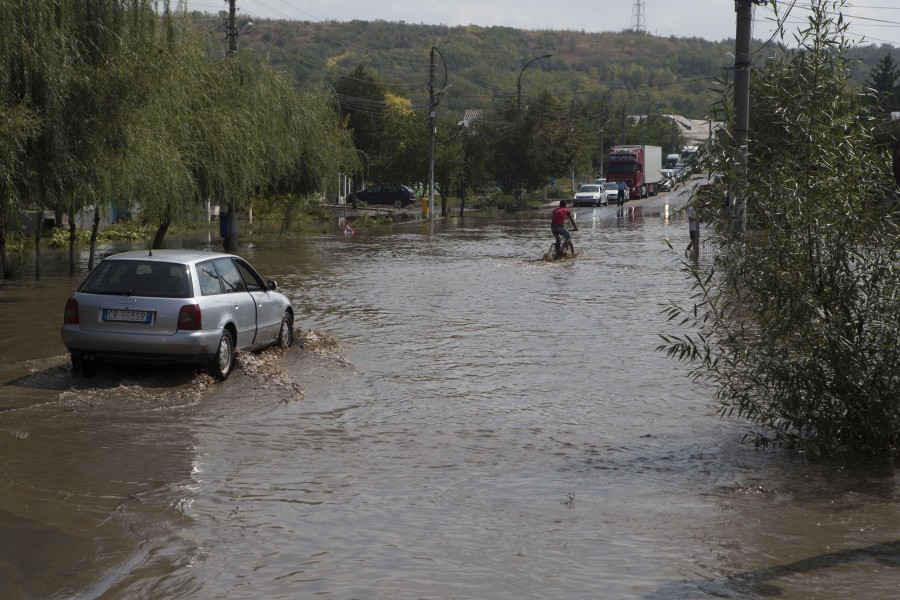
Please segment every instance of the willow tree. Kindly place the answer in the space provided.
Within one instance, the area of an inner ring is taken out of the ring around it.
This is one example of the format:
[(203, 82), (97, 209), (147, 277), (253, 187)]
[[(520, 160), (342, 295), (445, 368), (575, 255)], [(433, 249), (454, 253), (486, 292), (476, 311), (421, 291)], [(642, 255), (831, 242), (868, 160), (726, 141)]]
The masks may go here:
[(202, 159), (198, 157), (198, 142), (207, 128), (208, 111), (204, 110), (211, 92), (207, 87), (211, 60), (203, 38), (189, 32), (183, 14), (174, 15), (166, 10), (152, 41), (135, 53), (135, 77), (128, 91), (127, 105), (132, 108), (124, 123), (125, 151), (114, 157), (113, 165), (118, 175), (119, 201), (140, 211), (142, 221), (157, 227), (151, 244), (153, 248), (162, 248), (164, 237), (173, 223), (190, 219), (202, 198), (197, 171)]
[(33, 4), (32, 11), (17, 10), (24, 7), (4, 2), (0, 7), (0, 22), (4, 22), (4, 35), (0, 37), (0, 140), (0, 270), (5, 278), (12, 276), (13, 269), (8, 248), (8, 238), (13, 231), (12, 224), (19, 224), (18, 212), (24, 204), (24, 195), (29, 174), (26, 168), (27, 152), (40, 130), (42, 122), (38, 108), (31, 101), (31, 90), (36, 83), (31, 78), (42, 71), (41, 64), (50, 59), (44, 55), (49, 49), (34, 42), (37, 38), (37, 23), (41, 14)]
[[(35, 236), (36, 270), (40, 271), (42, 215), (47, 208), (69, 216), (70, 271), (75, 269), (76, 214), (92, 204), (95, 208), (95, 223), (99, 221), (99, 210), (113, 198), (122, 196), (122, 182), (129, 180), (120, 159), (130, 152), (125, 126), (136, 106), (133, 101), (144, 97), (134, 92), (145, 69), (159, 21), (156, 0), (11, 0), (0, 4), (0, 16), (7, 28), (2, 44), (4, 72), (3, 105), (39, 116), (39, 129), (26, 140), (16, 162), (15, 172), (9, 171), (4, 214), (9, 214), (11, 198), (17, 198), (19, 204), (36, 209)], [(132, 165), (132, 169), (143, 171), (144, 165)], [(168, 1), (162, 3), (168, 15)]]
[(40, 257), (43, 211), (55, 203), (72, 171), (71, 154), (66, 150), (64, 131), (64, 106), (71, 80), (73, 52), (71, 38), (68, 34), (69, 16), (74, 0), (9, 0), (0, 4), (0, 20), (4, 25), (4, 34), (0, 43), (3, 72), (0, 93), (6, 115), (33, 116), (35, 127), (12, 144), (14, 152), (6, 154), (7, 189), (0, 200), (4, 205), (0, 212), (8, 217), (19, 205), (34, 208), (36, 271), (40, 275)]
[[(92, 230), (89, 266), (92, 266), (101, 209), (111, 206), (114, 198), (122, 198), (127, 191), (123, 183), (128, 180), (127, 173), (118, 168), (122, 157), (134, 152), (134, 144), (128, 144), (127, 123), (145, 96), (139, 92), (150, 62), (158, 53), (155, 45), (159, 21), (154, 0), (81, 0), (71, 7), (66, 28), (74, 54), (70, 85), (63, 105), (64, 127), (61, 131), (72, 167), (60, 193), (58, 208), (65, 209), (69, 218), (70, 272), (75, 271), (76, 215), (89, 206), (94, 206), (94, 224)], [(133, 165), (132, 170), (144, 172), (146, 165)], [(165, 1), (165, 19), (170, 20), (171, 16)]]
[[(829, 1), (813, 1), (808, 27), (798, 35), (795, 51), (768, 62), (752, 79), (753, 112), (746, 202), (751, 219), (746, 239), (737, 239), (732, 232), (724, 188), (693, 197), (714, 223), (709, 239), (716, 253), (712, 261), (686, 267), (698, 291), (693, 307), (671, 306), (668, 316), (695, 330), (685, 335), (666, 335), (662, 349), (692, 364), (691, 376), (716, 383), (720, 414), (746, 418), (754, 424), (748, 436), (757, 446), (776, 445), (828, 456), (887, 454), (900, 438), (900, 347), (897, 343), (900, 303), (900, 238), (897, 205), (886, 201), (885, 189), (891, 182), (889, 151), (877, 145), (860, 96), (847, 87), (850, 66), (845, 22)], [(725, 185), (735, 178), (733, 131), (726, 130), (708, 154), (704, 167), (725, 173)], [(718, 117), (727, 120), (733, 98), (727, 89)]]
[(16, 184), (21, 175), (22, 162), (25, 145), (38, 129), (39, 119), (35, 113), (22, 105), (1, 105), (0, 110), (0, 268), (3, 278), (12, 277), (13, 269), (8, 249), (9, 223), (18, 223), (18, 211), (22, 204), (20, 200), (20, 187)]
[(189, 101), (197, 126), (192, 132), (191, 151), (187, 156), (202, 196), (227, 208), (231, 226), (223, 244), (227, 251), (236, 251), (238, 242), (237, 212), (248, 208), (254, 194), (271, 192), (283, 185), (304, 192), (320, 188), (330, 175), (353, 164), (351, 140), (325, 97), (302, 93), (292, 79), (276, 70), (259, 54), (250, 50), (242, 50), (221, 61), (208, 64), (200, 74), (201, 91)]

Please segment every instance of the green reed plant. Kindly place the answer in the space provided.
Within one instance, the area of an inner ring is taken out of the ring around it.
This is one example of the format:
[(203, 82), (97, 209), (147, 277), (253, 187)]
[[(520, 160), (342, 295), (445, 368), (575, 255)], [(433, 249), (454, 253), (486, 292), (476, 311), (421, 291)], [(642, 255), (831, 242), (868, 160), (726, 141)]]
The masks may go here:
[[(848, 73), (846, 27), (840, 14), (843, 2), (814, 1), (808, 28), (796, 37), (797, 50), (782, 51), (754, 76), (751, 89), (752, 113), (748, 184), (744, 190), (749, 218), (746, 236), (735, 235), (730, 204), (739, 186), (732, 133), (727, 127), (701, 160), (703, 169), (725, 174), (723, 182), (694, 196), (692, 202), (704, 212), (710, 225), (703, 233), (714, 256), (682, 264), (696, 291), (690, 307), (671, 302), (666, 311), (669, 320), (687, 329), (686, 333), (664, 334), (659, 349), (690, 364), (690, 377), (714, 383), (721, 416), (744, 418), (752, 424), (746, 438), (761, 447), (772, 445), (823, 456), (882, 455), (896, 449), (900, 428), (900, 242), (897, 206), (886, 200), (886, 187), (892, 181), (889, 156), (873, 142), (872, 115), (867, 113), (860, 92), (846, 88)], [(717, 108), (719, 118), (728, 122), (733, 100), (728, 84)]]

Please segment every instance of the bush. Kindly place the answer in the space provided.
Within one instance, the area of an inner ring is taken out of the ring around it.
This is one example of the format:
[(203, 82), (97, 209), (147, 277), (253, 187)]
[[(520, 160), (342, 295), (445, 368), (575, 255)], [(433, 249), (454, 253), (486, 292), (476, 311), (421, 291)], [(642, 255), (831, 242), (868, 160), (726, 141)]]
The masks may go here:
[[(774, 445), (831, 457), (846, 455), (882, 455), (896, 447), (900, 428), (900, 346), (897, 342), (900, 311), (900, 239), (897, 207), (882, 203), (884, 184), (890, 180), (890, 156), (874, 142), (873, 132), (859, 99), (846, 89), (845, 26), (824, 12), (824, 2), (815, 4), (810, 28), (802, 35), (798, 52), (770, 62), (752, 83), (753, 116), (749, 166), (752, 180), (744, 191), (749, 224), (746, 236), (735, 235), (733, 211), (714, 190), (691, 200), (715, 219), (710, 240), (717, 254), (707, 265), (683, 264), (697, 291), (692, 308), (670, 304), (668, 318), (694, 330), (692, 334), (664, 335), (660, 350), (692, 364), (691, 377), (715, 382), (720, 415), (745, 418), (756, 424), (746, 437), (758, 446)], [(705, 169), (725, 173), (724, 186), (740, 192), (730, 131), (702, 158)], [(722, 117), (730, 113), (730, 90), (719, 105)]]

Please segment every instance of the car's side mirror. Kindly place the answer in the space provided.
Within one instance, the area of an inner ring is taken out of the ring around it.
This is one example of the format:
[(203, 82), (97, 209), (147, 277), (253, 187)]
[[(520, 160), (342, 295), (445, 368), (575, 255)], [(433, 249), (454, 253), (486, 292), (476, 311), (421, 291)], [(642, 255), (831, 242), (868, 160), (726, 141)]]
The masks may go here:
[(266, 289), (270, 291), (274, 291), (277, 289), (277, 285), (275, 281), (273, 280), (268, 280), (266, 285)]

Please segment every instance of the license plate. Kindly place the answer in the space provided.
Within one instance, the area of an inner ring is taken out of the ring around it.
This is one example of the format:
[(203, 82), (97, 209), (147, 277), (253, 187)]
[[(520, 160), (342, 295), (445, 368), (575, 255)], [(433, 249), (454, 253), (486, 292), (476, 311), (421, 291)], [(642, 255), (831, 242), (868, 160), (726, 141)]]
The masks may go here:
[(103, 321), (126, 322), (131, 322), (149, 324), (152, 319), (152, 311), (146, 311), (124, 310), (118, 309), (104, 309), (102, 315)]

